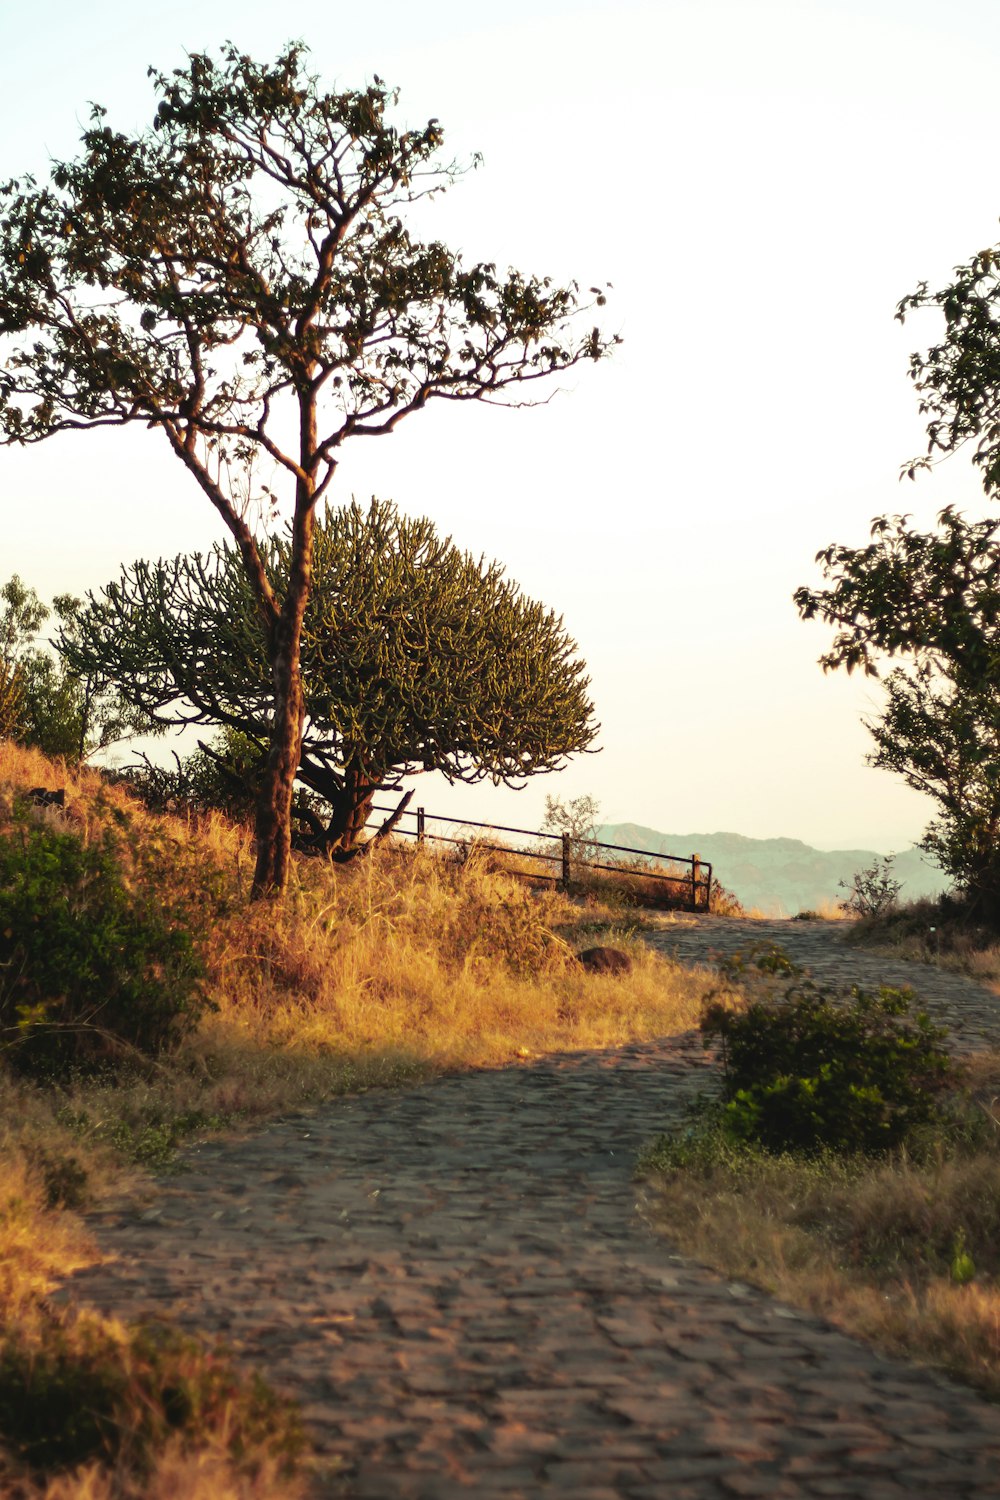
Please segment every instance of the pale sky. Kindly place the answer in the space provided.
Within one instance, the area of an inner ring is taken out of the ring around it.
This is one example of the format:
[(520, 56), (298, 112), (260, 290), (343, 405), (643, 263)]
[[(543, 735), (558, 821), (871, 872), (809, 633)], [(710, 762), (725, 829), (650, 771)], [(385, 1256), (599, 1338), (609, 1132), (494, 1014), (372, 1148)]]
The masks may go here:
[[(294, 6), (197, 0), (153, 8), (112, 0), (54, 0), (45, 7), (0, 0), (0, 180), (74, 153), (90, 99), (108, 106), (110, 124), (135, 129), (153, 118), (147, 65), (167, 69), (227, 38), (263, 60), (299, 36), (328, 86), (360, 87), (375, 73), (401, 89), (400, 117), (413, 125), (439, 116), (452, 153), (486, 159), (427, 215), (426, 229), (473, 258), (590, 284), (613, 282), (608, 314), (625, 341), (611, 362), (575, 371), (562, 394), (538, 411), (430, 410), (414, 415), (392, 437), (346, 449), (333, 499), (379, 495), (430, 518), (463, 547), (501, 560), (518, 584), (562, 613), (590, 669), (603, 750), (517, 792), (419, 779), (417, 799), (431, 811), (537, 827), (547, 794), (597, 796), (605, 821), (634, 821), (666, 831), (797, 837), (820, 847), (904, 848), (921, 835), (932, 805), (863, 761), (870, 742), (859, 717), (878, 708), (877, 688), (817, 668), (829, 632), (799, 623), (790, 594), (814, 578), (813, 555), (830, 541), (863, 545), (873, 515), (904, 510), (925, 527), (946, 502), (983, 514), (982, 490), (960, 459), (901, 487), (898, 468), (924, 445), (906, 357), (940, 336), (932, 315), (896, 324), (895, 304), (922, 279), (942, 285), (952, 266), (1000, 238), (994, 101), (1000, 65), (1000, 7), (995, 0), (735, 0), (659, 0), (652, 4), (509, 0), (502, 6), (384, 0), (377, 7), (304, 0)], [(206, 501), (154, 433), (80, 434), (0, 455), (0, 582), (16, 571), (44, 596), (102, 586), (124, 561), (208, 547), (223, 531)]]

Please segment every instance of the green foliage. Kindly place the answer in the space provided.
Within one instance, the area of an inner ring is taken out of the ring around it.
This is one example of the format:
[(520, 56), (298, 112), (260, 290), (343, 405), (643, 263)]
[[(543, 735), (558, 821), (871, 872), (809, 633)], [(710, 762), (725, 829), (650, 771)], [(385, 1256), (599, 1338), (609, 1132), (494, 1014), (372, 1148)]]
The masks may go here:
[(975, 1261), (966, 1248), (966, 1235), (963, 1228), (959, 1228), (955, 1236), (952, 1249), (952, 1257), (949, 1268), (949, 1273), (952, 1281), (959, 1285), (968, 1284), (976, 1276), (976, 1268)]
[(920, 411), (927, 419), (927, 455), (904, 466), (909, 477), (934, 463), (936, 455), (945, 456), (972, 442), (973, 458), (983, 474), (984, 487), (990, 494), (1000, 489), (1000, 329), (996, 318), (1000, 300), (1000, 258), (996, 248), (978, 252), (969, 262), (955, 267), (953, 282), (935, 293), (923, 282), (898, 304), (897, 317), (902, 323), (912, 311), (931, 308), (944, 315), (944, 339), (924, 353), (910, 355), (910, 376), (920, 395)]
[[(126, 1161), (161, 1173), (175, 1163), (179, 1147), (194, 1134), (220, 1130), (231, 1122), (231, 1117), (198, 1109), (179, 1109), (158, 1101), (146, 1103), (135, 1113), (121, 1114), (119, 1100), (107, 1099), (103, 1107), (77, 1108), (66, 1105), (57, 1112), (56, 1120), (86, 1142), (100, 1141), (109, 1144), (118, 1156)], [(42, 1163), (42, 1171), (47, 1190), (50, 1178), (48, 1164)], [(59, 1164), (53, 1167), (56, 1182), (60, 1181)]]
[(881, 657), (905, 659), (884, 676), (886, 704), (879, 718), (865, 722), (877, 746), (868, 762), (899, 774), (911, 787), (931, 797), (939, 809), (920, 844), (979, 904), (986, 920), (1000, 921), (1000, 549), (996, 546), (997, 518), (970, 523), (950, 508), (941, 511), (935, 531), (923, 534), (908, 529), (906, 517), (880, 518), (873, 523), (871, 545), (857, 550), (833, 545), (817, 556), (832, 587), (820, 590), (800, 588), (794, 597), (803, 619), (818, 617), (839, 628), (831, 649), (821, 660), (825, 669), (860, 666), (871, 675), (879, 675)]
[(80, 601), (67, 595), (55, 597), (51, 611), (16, 574), (0, 589), (0, 734), (41, 750), (47, 755), (78, 762), (97, 749), (107, 746), (134, 728), (145, 727), (124, 706), (102, 674), (90, 671), (76, 672), (63, 659), (36, 645), (39, 629), (53, 612), (66, 639), (73, 640)]
[(850, 882), (840, 881), (837, 885), (847, 893), (841, 904), (845, 911), (859, 918), (876, 919), (884, 916), (895, 907), (902, 885), (892, 874), (893, 854), (881, 859), (877, 859), (869, 866), (854, 873)]
[(855, 987), (844, 997), (803, 978), (779, 950), (759, 955), (754, 965), (763, 972), (788, 976), (783, 993), (751, 1001), (742, 1013), (716, 1003), (707, 1008), (700, 1027), (706, 1040), (721, 1039), (723, 1050), (723, 1102), (719, 1126), (730, 1140), (758, 1145), (769, 1151), (883, 1153), (905, 1142), (920, 1128), (939, 1121), (939, 1096), (954, 1074), (942, 1041), (945, 1034), (922, 1011), (910, 1018), (912, 993), (883, 986), (873, 995)]
[(17, 1070), (37, 1075), (63, 1076), (75, 1069), (115, 1065), (138, 1054), (153, 1056), (177, 1040), (196, 1020), (204, 1003), (200, 982), (204, 971), (190, 931), (160, 893), (124, 881), (110, 835), (90, 846), (69, 833), (22, 825), (0, 840), (0, 1055)]
[[(419, 129), (401, 129), (391, 120), (398, 96), (377, 79), (361, 91), (327, 92), (305, 67), (305, 47), (290, 44), (273, 63), (259, 63), (228, 43), (218, 58), (192, 53), (184, 68), (152, 75), (159, 97), (152, 128), (133, 135), (113, 130), (96, 104), (77, 159), (54, 162), (47, 184), (24, 176), (0, 187), (0, 443), (36, 443), (64, 430), (137, 424), (164, 440), (211, 502), (234, 540), (256, 616), (252, 659), (264, 656), (270, 707), (264, 719), (271, 744), (258, 805), (256, 895), (282, 886), (287, 878), (292, 792), (303, 710), (299, 672), (302, 618), (311, 587), (312, 514), (333, 479), (348, 438), (383, 435), (433, 401), (527, 405), (535, 383), (609, 354), (618, 340), (594, 325), (606, 294), (484, 262), (470, 265), (440, 242), (415, 239), (404, 223), (408, 206), (448, 189), (460, 170), (441, 158), (442, 131), (436, 118)], [(277, 587), (246, 516), (254, 498), (275, 513), (285, 491), (293, 518), (287, 576)], [(218, 661), (224, 647), (208, 639), (201, 652)]]
[[(522, 784), (527, 776), (559, 767), (568, 755), (586, 748), (597, 733), (584, 665), (559, 616), (520, 593), (499, 565), (472, 557), (438, 536), (430, 520), (404, 517), (391, 504), (373, 501), (366, 511), (355, 504), (319, 517), (315, 531), (312, 588), (303, 623), (301, 654), (306, 720), (298, 780), (330, 807), (330, 833), (348, 846), (359, 835), (376, 789), (418, 772), (437, 769), (450, 781)], [(163, 726), (194, 722), (223, 726), (221, 739), (186, 760), (176, 774), (149, 772), (142, 778), (153, 790), (244, 814), (252, 805), (266, 751), (272, 688), (264, 630), (237, 551), (219, 546), (212, 554), (129, 567), (77, 616), (75, 637), (60, 644), (76, 671), (109, 676), (137, 713)], [(285, 589), (292, 558), (287, 537), (275, 536), (265, 551), (267, 571), (279, 593)]]
[(120, 1462), (142, 1474), (157, 1452), (174, 1433), (193, 1442), (219, 1435), (237, 1462), (267, 1451), (291, 1473), (304, 1446), (302, 1431), (290, 1405), (270, 1391), (258, 1377), (239, 1375), (229, 1359), (162, 1325), (146, 1324), (130, 1330), (124, 1344), (113, 1332), (96, 1321), (48, 1316), (42, 1324), (41, 1335), (9, 1332), (0, 1345), (0, 1441), (23, 1465), (44, 1475), (53, 1474), (93, 1460)]
[(213, 810), (222, 812), (234, 822), (252, 822), (264, 756), (261, 742), (229, 727), (220, 730), (209, 746), (199, 741), (199, 748), (183, 758), (174, 753), (174, 766), (158, 765), (145, 756), (115, 772), (115, 779), (122, 782), (152, 811), (161, 812), (182, 807), (204, 811)]

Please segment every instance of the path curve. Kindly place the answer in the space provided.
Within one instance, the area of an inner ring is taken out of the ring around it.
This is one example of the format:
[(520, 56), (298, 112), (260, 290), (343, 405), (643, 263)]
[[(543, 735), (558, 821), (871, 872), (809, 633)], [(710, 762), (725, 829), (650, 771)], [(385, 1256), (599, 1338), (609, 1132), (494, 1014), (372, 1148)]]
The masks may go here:
[[(194, 1329), (219, 1334), (301, 1402), (324, 1466), (316, 1494), (362, 1500), (561, 1496), (582, 1500), (724, 1500), (751, 1495), (859, 1500), (985, 1500), (1000, 1496), (1000, 1409), (930, 1373), (884, 1358), (826, 1325), (681, 1258), (637, 1221), (632, 1164), (640, 1143), (678, 1116), (711, 1074), (696, 1035), (660, 1043), (554, 1057), (504, 1070), (457, 1074), (405, 1092), (372, 1092), (287, 1119), (244, 1139), (214, 1138), (188, 1153), (184, 1172), (164, 1180), (152, 1205), (106, 1213), (94, 1221), (100, 1243), (117, 1260), (75, 1276), (67, 1292), (123, 1317), (162, 1311)], [(729, 938), (711, 919), (652, 936), (655, 946), (680, 945), (689, 961)]]

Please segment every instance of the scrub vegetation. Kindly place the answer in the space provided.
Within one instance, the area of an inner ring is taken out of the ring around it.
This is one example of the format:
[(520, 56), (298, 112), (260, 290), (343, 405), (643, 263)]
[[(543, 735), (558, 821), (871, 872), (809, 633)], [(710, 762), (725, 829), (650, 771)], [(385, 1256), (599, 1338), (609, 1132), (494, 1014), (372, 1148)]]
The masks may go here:
[(1000, 1396), (1000, 1055), (986, 1055), (961, 1068), (948, 1058), (945, 1033), (930, 1024), (907, 992), (832, 994), (806, 979), (779, 949), (770, 948), (741, 962), (749, 1003), (737, 1013), (719, 1000), (707, 1008), (701, 1029), (722, 1047), (722, 1093), (701, 1100), (687, 1129), (658, 1138), (642, 1157), (646, 1214), (685, 1252), (729, 1276), (749, 1281), (895, 1353), (942, 1368), (994, 1397)]

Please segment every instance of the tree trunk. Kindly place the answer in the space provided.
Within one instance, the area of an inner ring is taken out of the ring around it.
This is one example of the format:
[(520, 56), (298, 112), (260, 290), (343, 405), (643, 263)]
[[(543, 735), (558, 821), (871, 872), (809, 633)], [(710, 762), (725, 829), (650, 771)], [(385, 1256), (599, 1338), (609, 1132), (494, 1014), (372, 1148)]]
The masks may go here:
[(374, 798), (379, 788), (378, 782), (374, 783), (355, 765), (348, 765), (343, 774), (342, 785), (331, 794), (325, 793), (332, 808), (332, 815), (326, 831), (325, 841), (328, 858), (334, 849), (353, 850), (362, 838)]
[[(276, 651), (273, 667), (275, 689), (273, 721), (269, 752), (257, 799), (255, 831), (256, 863), (251, 895), (254, 900), (282, 891), (287, 884), (291, 846), (291, 809), (295, 778), (299, 760), (304, 711), (297, 647), (299, 632), (281, 631), (285, 639)], [(279, 628), (285, 624), (283, 609)]]
[(992, 931), (1000, 934), (1000, 861), (994, 860), (990, 865), (980, 868), (968, 882), (966, 887), (970, 900), (972, 915)]
[(300, 648), (303, 620), (311, 586), (313, 551), (315, 486), (313, 457), (316, 443), (315, 394), (308, 388), (300, 392), (300, 449), (302, 469), (297, 480), (287, 590), (278, 617), (269, 634), (270, 659), (274, 688), (274, 702), (269, 751), (257, 801), (256, 816), (256, 864), (250, 899), (254, 900), (282, 892), (288, 882), (291, 848), (291, 812), (295, 780), (301, 756), (304, 704), (300, 667)]

